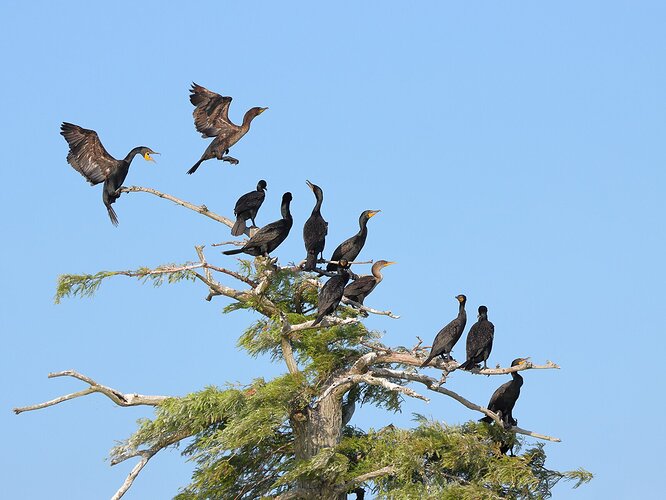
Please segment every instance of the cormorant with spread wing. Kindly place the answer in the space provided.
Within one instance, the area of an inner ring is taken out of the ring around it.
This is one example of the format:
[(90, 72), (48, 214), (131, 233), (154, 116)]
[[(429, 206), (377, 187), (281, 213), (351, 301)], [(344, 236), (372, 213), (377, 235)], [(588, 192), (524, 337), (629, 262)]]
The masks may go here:
[(293, 219), (290, 210), (290, 203), (293, 195), (289, 192), (285, 192), (282, 198), (281, 209), (282, 218), (259, 229), (242, 248), (222, 252), (227, 255), (232, 255), (242, 253), (254, 256), (266, 256), (280, 245), (285, 240), (288, 235), (293, 223)]
[(190, 101), (195, 107), (193, 113), (195, 128), (205, 138), (210, 137), (214, 138), (201, 157), (187, 173), (192, 175), (203, 161), (214, 158), (228, 162), (234, 165), (240, 162), (236, 159), (227, 155), (231, 147), (235, 144), (249, 131), (252, 120), (268, 108), (254, 107), (247, 111), (240, 126), (233, 124), (228, 117), (228, 112), (232, 97), (222, 96), (194, 83), (191, 89)]
[(461, 336), (465, 328), (467, 317), (465, 309), (466, 299), (465, 295), (461, 294), (455, 297), (459, 303), (459, 312), (456, 318), (454, 319), (439, 331), (434, 340), (429, 354), (425, 361), (422, 363), (421, 368), (429, 364), (431, 360), (440, 355), (443, 360), (451, 359), (450, 352)]
[(343, 296), (344, 290), (346, 285), (350, 279), (349, 264), (345, 259), (339, 259), (340, 267), (337, 275), (331, 277), (323, 286), (320, 290), (318, 296), (318, 314), (312, 326), (314, 326), (321, 322), (325, 316), (333, 313), (338, 306)]
[(255, 218), (259, 209), (263, 203), (265, 198), (265, 190), (267, 190), (267, 184), (265, 180), (260, 180), (257, 185), (256, 190), (247, 193), (241, 196), (237, 201), (234, 210), (237, 219), (230, 233), (234, 236), (241, 236), (246, 230), (246, 220), (251, 219), (254, 228), (256, 227)]
[(379, 260), (373, 264), (371, 271), (372, 275), (361, 276), (345, 287), (344, 292), (344, 297), (362, 305), (364, 300), (375, 288), (383, 279), (381, 271), (383, 268), (396, 263), (391, 261)]
[[(506, 430), (517, 425), (517, 420), (513, 418), (512, 411), (519, 396), (521, 387), (523, 384), (523, 377), (517, 372), (511, 372), (512, 380), (501, 385), (492, 395), (487, 408), (497, 414), (501, 419)], [(512, 367), (526, 364), (530, 358), (516, 358), (511, 365)], [(479, 420), (489, 423), (493, 422), (491, 418), (487, 416)]]
[(307, 254), (304, 270), (311, 271), (315, 269), (319, 254), (323, 259), (323, 252), (328, 228), (328, 224), (324, 219), (320, 211), (323, 201), (323, 192), (321, 188), (306, 180), (307, 184), (313, 192), (316, 199), (316, 203), (312, 211), (311, 215), (305, 223), (303, 229), (303, 237)]
[(111, 205), (120, 197), (120, 190), (129, 170), (130, 165), (135, 156), (139, 154), (147, 161), (154, 161), (151, 154), (159, 154), (144, 146), (134, 147), (123, 160), (117, 160), (108, 153), (102, 144), (96, 132), (64, 121), (61, 126), (61, 133), (69, 145), (69, 152), (67, 156), (67, 162), (76, 170), (85, 177), (92, 186), (104, 181), (103, 192), (103, 201), (114, 227), (118, 225), (118, 220), (115, 212)]
[(466, 347), (467, 355), (467, 360), (459, 366), (460, 369), (469, 370), (478, 367), (479, 363), (483, 362), (484, 368), (488, 368), (486, 363), (491, 351), (494, 335), (494, 325), (487, 318), (487, 307), (482, 305), (478, 309), (478, 320), (471, 328), (468, 334)]
[[(364, 245), (367, 237), (367, 221), (381, 211), (379, 210), (367, 210), (362, 212), (359, 218), (359, 224), (360, 228), (358, 233), (340, 244), (334, 251), (330, 260), (337, 261), (344, 259), (351, 262), (358, 256)], [(335, 264), (329, 263), (327, 266), (327, 271), (335, 271), (339, 267)]]

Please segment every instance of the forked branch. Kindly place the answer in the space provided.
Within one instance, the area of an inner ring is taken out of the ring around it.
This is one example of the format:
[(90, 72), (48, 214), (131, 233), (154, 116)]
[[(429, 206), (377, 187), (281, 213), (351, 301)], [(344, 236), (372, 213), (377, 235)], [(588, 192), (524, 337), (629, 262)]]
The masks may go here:
[(123, 393), (115, 389), (99, 384), (92, 379), (73, 370), (67, 370), (65, 371), (50, 373), (47, 378), (65, 377), (66, 376), (75, 378), (89, 384), (89, 387), (81, 391), (61, 396), (52, 400), (37, 404), (13, 409), (14, 413), (18, 415), (23, 412), (37, 410), (52, 406), (73, 399), (95, 393), (100, 393), (106, 396), (118, 405), (124, 407), (144, 405), (151, 406), (157, 406), (170, 396), (144, 395), (133, 393)]

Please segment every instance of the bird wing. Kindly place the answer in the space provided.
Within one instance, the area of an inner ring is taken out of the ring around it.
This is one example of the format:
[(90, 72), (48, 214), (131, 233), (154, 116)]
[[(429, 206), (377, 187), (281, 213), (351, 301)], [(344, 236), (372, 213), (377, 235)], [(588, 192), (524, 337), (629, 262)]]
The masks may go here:
[(245, 246), (247, 247), (252, 246), (259, 246), (265, 243), (273, 240), (283, 234), (285, 222), (284, 220), (278, 220), (267, 225), (261, 228), (253, 235)]
[(262, 191), (252, 191), (241, 196), (237, 201), (234, 210), (234, 214), (238, 215), (243, 212), (254, 209), (258, 209), (263, 203), (266, 194)]
[(344, 294), (347, 296), (354, 296), (371, 291), (376, 284), (376, 279), (372, 276), (367, 275), (360, 277), (345, 287)]
[(508, 390), (511, 385), (511, 381), (510, 381), (503, 384), (494, 391), (488, 404), (488, 408), (495, 413), (498, 409), (505, 410), (506, 403), (505, 399)]
[(190, 101), (195, 107), (193, 114), (195, 126), (196, 130), (202, 134), (202, 137), (217, 137), (222, 133), (238, 127), (230, 122), (228, 116), (228, 111), (232, 98), (227, 96), (222, 96), (194, 83), (193, 82), (191, 90)]
[(76, 125), (64, 122), (61, 126), (61, 134), (69, 144), (69, 152), (67, 156), (67, 160), (73, 168), (83, 175), (92, 186), (106, 180), (118, 162), (106, 151), (97, 134), (94, 130), (85, 129)]

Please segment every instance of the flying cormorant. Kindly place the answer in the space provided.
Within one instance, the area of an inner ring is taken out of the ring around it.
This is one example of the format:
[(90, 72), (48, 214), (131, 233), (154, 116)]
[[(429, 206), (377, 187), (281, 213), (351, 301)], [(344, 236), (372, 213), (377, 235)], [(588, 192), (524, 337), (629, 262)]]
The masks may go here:
[(96, 132), (64, 121), (61, 126), (61, 133), (69, 145), (69, 152), (67, 156), (68, 163), (76, 170), (85, 177), (92, 186), (104, 181), (103, 192), (103, 202), (107, 209), (109, 217), (114, 226), (118, 226), (118, 220), (115, 212), (111, 205), (120, 197), (120, 189), (127, 175), (131, 162), (138, 153), (147, 161), (155, 161), (150, 155), (159, 154), (144, 146), (134, 147), (123, 160), (118, 160), (112, 157), (104, 148)]
[(192, 175), (203, 161), (214, 158), (228, 162), (234, 165), (240, 162), (236, 159), (226, 155), (231, 147), (235, 144), (249, 131), (252, 120), (268, 108), (254, 107), (247, 111), (240, 126), (233, 124), (228, 117), (228, 111), (232, 98), (220, 95), (194, 83), (191, 89), (190, 101), (195, 107), (193, 113), (195, 128), (205, 138), (210, 137), (214, 138), (201, 157), (187, 173)]

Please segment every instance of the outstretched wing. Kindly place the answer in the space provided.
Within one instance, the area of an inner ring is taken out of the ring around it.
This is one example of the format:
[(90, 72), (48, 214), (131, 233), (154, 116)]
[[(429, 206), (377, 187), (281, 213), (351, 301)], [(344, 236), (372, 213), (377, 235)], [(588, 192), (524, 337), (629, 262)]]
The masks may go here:
[(232, 97), (222, 96), (194, 83), (193, 82), (191, 90), (190, 101), (195, 107), (193, 114), (195, 126), (198, 132), (202, 133), (202, 137), (217, 137), (222, 132), (230, 128), (236, 128), (236, 126), (229, 121), (228, 112)]
[(61, 133), (69, 145), (69, 152), (67, 156), (67, 160), (69, 164), (86, 178), (91, 185), (93, 185), (103, 182), (109, 175), (113, 168), (117, 165), (117, 161), (106, 151), (97, 134), (94, 130), (85, 129), (76, 125), (65, 122), (61, 126)]

